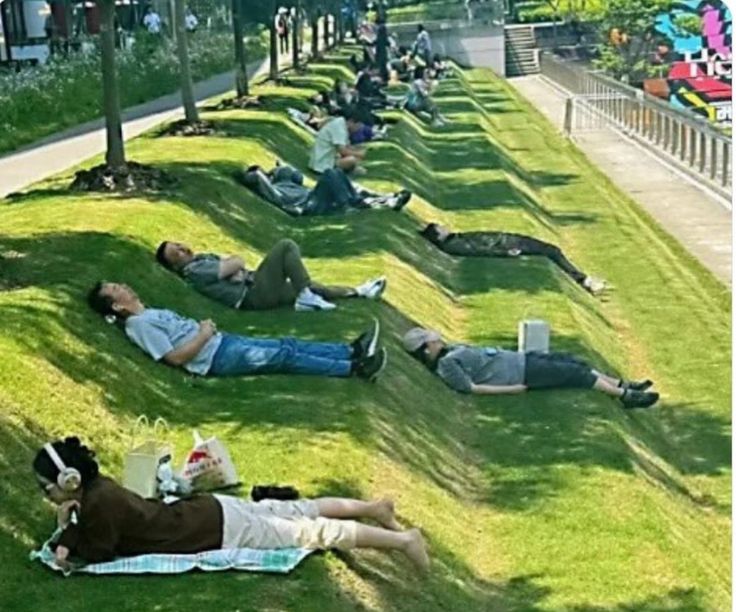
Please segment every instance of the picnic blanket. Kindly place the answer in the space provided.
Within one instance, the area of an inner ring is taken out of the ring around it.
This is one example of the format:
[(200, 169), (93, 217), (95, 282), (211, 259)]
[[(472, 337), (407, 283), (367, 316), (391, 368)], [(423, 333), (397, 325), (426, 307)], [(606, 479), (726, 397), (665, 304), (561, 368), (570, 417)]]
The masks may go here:
[(114, 574), (174, 574), (183, 573), (197, 569), (205, 571), (213, 571), (232, 570), (286, 574), (296, 567), (313, 550), (300, 548), (292, 548), (273, 550), (244, 548), (213, 550), (195, 554), (148, 554), (131, 557), (119, 558), (112, 561), (75, 566), (71, 571), (64, 570), (55, 564), (54, 555), (50, 545), (59, 535), (58, 530), (39, 550), (30, 552), (30, 560), (39, 560), (47, 566), (68, 576), (73, 573), (80, 573), (101, 575)]

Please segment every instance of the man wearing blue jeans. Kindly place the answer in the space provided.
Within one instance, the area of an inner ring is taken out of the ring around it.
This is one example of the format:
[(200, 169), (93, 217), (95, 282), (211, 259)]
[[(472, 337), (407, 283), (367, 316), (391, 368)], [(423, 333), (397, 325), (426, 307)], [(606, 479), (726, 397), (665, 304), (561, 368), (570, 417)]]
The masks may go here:
[(386, 365), (386, 350), (378, 347), (379, 326), (377, 320), (372, 330), (363, 334), (351, 344), (302, 341), (294, 338), (263, 339), (218, 332), (211, 319), (197, 322), (169, 310), (146, 308), (132, 289), (126, 285), (100, 281), (88, 293), (88, 305), (112, 322), (120, 321), (129, 339), (156, 361), (163, 361), (169, 365), (183, 368), (190, 373), (203, 376), (229, 376), (280, 373), (341, 377), (357, 376), (373, 382)]
[(412, 194), (406, 189), (393, 194), (378, 194), (369, 192), (352, 183), (343, 170), (338, 168), (327, 169), (320, 175), (314, 188), (310, 189), (304, 185), (304, 177), (301, 172), (287, 165), (281, 165), (267, 172), (257, 166), (250, 166), (238, 175), (239, 182), (292, 216), (325, 215), (339, 213), (351, 208), (386, 208), (399, 211), (409, 202)]

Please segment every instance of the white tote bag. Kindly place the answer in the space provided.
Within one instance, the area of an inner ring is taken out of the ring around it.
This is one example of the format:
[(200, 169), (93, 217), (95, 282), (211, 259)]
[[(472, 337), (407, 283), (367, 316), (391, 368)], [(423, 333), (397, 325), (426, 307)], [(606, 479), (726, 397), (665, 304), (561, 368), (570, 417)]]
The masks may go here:
[[(131, 448), (124, 457), (123, 486), (145, 498), (158, 498), (157, 481), (158, 466), (163, 462), (171, 459), (172, 453), (172, 446), (161, 439), (164, 431), (168, 430), (168, 426), (165, 420), (158, 417), (151, 428), (146, 416), (142, 415), (136, 421), (133, 427)], [(145, 435), (144, 430), (149, 430)]]
[(181, 477), (187, 479), (191, 484), (194, 491), (199, 492), (227, 487), (239, 484), (239, 480), (233, 463), (226, 447), (217, 437), (213, 436), (204, 441), (197, 430), (193, 430), (194, 446), (188, 455), (181, 470)]

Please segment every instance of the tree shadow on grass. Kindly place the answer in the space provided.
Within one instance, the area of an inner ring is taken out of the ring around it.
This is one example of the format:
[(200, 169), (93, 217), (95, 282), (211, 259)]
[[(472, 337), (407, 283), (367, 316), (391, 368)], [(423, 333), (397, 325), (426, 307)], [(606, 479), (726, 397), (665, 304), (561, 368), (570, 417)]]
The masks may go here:
[(652, 596), (633, 601), (611, 606), (603, 606), (588, 604), (580, 604), (567, 608), (572, 612), (705, 612), (712, 609), (705, 601), (702, 592), (693, 588), (672, 588), (665, 594), (658, 596)]

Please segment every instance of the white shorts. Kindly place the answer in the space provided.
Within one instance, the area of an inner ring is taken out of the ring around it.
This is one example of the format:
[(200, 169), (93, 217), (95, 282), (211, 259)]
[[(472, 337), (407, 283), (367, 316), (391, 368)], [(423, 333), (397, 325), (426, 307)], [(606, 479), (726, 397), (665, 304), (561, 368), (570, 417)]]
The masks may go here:
[(239, 548), (272, 549), (299, 547), (315, 549), (325, 549), (334, 548), (349, 549), (355, 547), (357, 527), (356, 521), (320, 518), (317, 504), (312, 500), (285, 501), (277, 500), (263, 500), (259, 502), (252, 502), (230, 496), (214, 495), (222, 507), (223, 513), (223, 548)]

